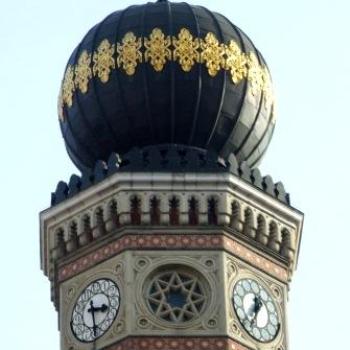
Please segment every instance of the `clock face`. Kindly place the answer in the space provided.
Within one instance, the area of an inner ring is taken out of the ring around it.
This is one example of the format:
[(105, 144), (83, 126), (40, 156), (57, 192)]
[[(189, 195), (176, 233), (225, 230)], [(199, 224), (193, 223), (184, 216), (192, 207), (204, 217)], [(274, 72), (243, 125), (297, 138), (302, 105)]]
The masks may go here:
[(78, 298), (74, 307), (71, 320), (71, 326), (73, 333), (77, 339), (83, 342), (92, 342), (103, 335), (109, 328), (115, 319), (118, 313), (120, 304), (120, 294), (116, 283), (108, 279), (99, 279), (87, 286)]
[(247, 332), (257, 341), (266, 343), (274, 340), (278, 333), (280, 328), (280, 321), (276, 306), (269, 292), (257, 281), (248, 278), (239, 280), (236, 284), (233, 291), (233, 305), (240, 322)]

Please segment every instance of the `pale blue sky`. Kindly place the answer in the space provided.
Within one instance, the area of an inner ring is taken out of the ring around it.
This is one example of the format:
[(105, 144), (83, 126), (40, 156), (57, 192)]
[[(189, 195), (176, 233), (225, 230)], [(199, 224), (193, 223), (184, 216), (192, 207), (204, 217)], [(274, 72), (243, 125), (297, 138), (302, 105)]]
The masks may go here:
[[(290, 344), (292, 350), (315, 349), (347, 349), (349, 314), (348, 292), (350, 288), (348, 262), (350, 235), (347, 219), (349, 191), (348, 184), (350, 144), (349, 140), (350, 122), (349, 109), (350, 95), (349, 0), (299, 0), (289, 1), (267, 0), (236, 1), (218, 0), (214, 1), (194, 0), (193, 2), (223, 13), (248, 34), (263, 54), (271, 70), (277, 95), (278, 109), (278, 122), (273, 140), (261, 167), (263, 174), (271, 174), (276, 181), (282, 180), (291, 195), (293, 205), (305, 213), (305, 224), (299, 266), (291, 285), (289, 311)], [(70, 53), (90, 27), (113, 11), (141, 1), (119, 0), (65, 0), (55, 1), (33, 0), (0, 1), (0, 77), (1, 163), (0, 181), (2, 185), (1, 232), (2, 252), (1, 256), (0, 327), (2, 334), (1, 348), (46, 350), (59, 348), (56, 313), (50, 301), (49, 285), (39, 268), (39, 239), (38, 212), (49, 206), (50, 194), (60, 179), (68, 180), (75, 170), (66, 154), (58, 126), (56, 111), (56, 101), (63, 70)]]

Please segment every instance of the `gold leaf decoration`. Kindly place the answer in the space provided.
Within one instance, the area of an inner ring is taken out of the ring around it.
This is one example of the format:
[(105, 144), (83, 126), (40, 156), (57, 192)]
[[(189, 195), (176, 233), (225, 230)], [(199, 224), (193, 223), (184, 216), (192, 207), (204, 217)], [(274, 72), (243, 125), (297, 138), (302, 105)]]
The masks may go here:
[(178, 60), (182, 68), (185, 72), (189, 72), (192, 68), (194, 64), (200, 62), (200, 55), (199, 51), (200, 46), (200, 42), (198, 38), (194, 39), (189, 30), (184, 28), (182, 28), (179, 33), (177, 38), (173, 36), (174, 54), (174, 61)]
[(201, 45), (202, 51), (201, 57), (202, 63), (205, 63), (208, 70), (209, 76), (215, 77), (222, 67), (225, 67), (225, 57), (224, 59), (225, 51), (225, 47), (222, 43), (221, 45), (218, 40), (214, 34), (209, 32), (206, 36), (204, 40), (201, 41)]
[(264, 97), (265, 107), (266, 108), (273, 104), (274, 96), (273, 92), (273, 88), (271, 78), (268, 70), (265, 66), (262, 70), (262, 78), (263, 84), (262, 89)]
[(78, 63), (75, 68), (75, 85), (81, 92), (85, 94), (88, 90), (88, 85), (89, 81), (92, 77), (92, 72), (90, 67), (91, 61), (91, 54), (89, 54), (85, 49), (81, 54), (78, 60)]
[(231, 40), (227, 46), (225, 47), (226, 51), (226, 64), (225, 69), (231, 72), (231, 76), (232, 82), (237, 85), (241, 81), (247, 77), (247, 73), (248, 71), (247, 66), (247, 62), (245, 54), (243, 54), (240, 48), (237, 43)]
[(170, 36), (165, 36), (161, 29), (155, 27), (149, 37), (149, 39), (145, 37), (144, 44), (146, 49), (145, 54), (145, 58), (146, 62), (150, 62), (154, 69), (158, 72), (162, 71), (167, 60), (171, 60), (171, 50), (169, 49), (171, 42)]
[(59, 119), (62, 122), (66, 121), (65, 120), (64, 111), (64, 107), (62, 93), (62, 89), (60, 89), (57, 106)]
[(74, 79), (74, 71), (73, 66), (69, 65), (66, 70), (63, 80), (62, 85), (62, 105), (66, 104), (70, 108), (73, 104), (73, 94), (75, 90)]
[(100, 78), (101, 82), (105, 83), (108, 82), (111, 70), (115, 68), (115, 61), (113, 56), (115, 51), (114, 45), (110, 44), (108, 40), (104, 39), (100, 44), (98, 48), (94, 53), (93, 58), (94, 65), (93, 66), (93, 71), (94, 75)]
[(133, 32), (129, 32), (125, 34), (122, 40), (122, 44), (117, 43), (117, 50), (118, 56), (117, 60), (118, 68), (122, 67), (127, 75), (131, 75), (135, 74), (135, 71), (137, 66), (137, 62), (142, 62), (142, 55), (141, 51), (142, 43), (142, 39), (135, 36)]
[[(87, 94), (90, 80), (94, 77), (98, 77), (104, 84), (108, 82), (113, 69), (118, 68), (130, 76), (135, 74), (138, 65), (145, 62), (151, 65), (156, 72), (161, 72), (169, 61), (177, 62), (184, 72), (190, 72), (196, 64), (204, 64), (210, 76), (214, 78), (221, 69), (230, 72), (232, 84), (239, 84), (242, 80), (247, 79), (249, 83), (249, 91), (254, 97), (263, 93), (265, 108), (270, 108), (274, 103), (273, 91), (271, 78), (267, 67), (259, 62), (258, 58), (254, 52), (243, 53), (237, 42), (231, 39), (228, 43), (220, 43), (214, 33), (208, 32), (204, 39), (197, 38), (192, 35), (189, 29), (183, 27), (174, 37), (166, 36), (160, 28), (154, 28), (148, 38), (136, 37), (134, 33), (127, 32), (120, 43), (112, 44), (106, 38), (100, 42), (95, 52), (91, 53), (85, 50), (81, 53), (76, 65), (67, 67), (62, 84), (59, 102), (59, 114), (60, 120), (64, 121), (64, 106), (73, 106), (75, 89)], [(91, 59), (93, 66), (91, 70)]]
[(256, 96), (257, 95), (262, 91), (263, 83), (263, 78), (262, 69), (256, 56), (254, 53), (250, 52), (247, 57), (248, 75), (248, 79), (250, 83), (251, 91), (252, 95)]

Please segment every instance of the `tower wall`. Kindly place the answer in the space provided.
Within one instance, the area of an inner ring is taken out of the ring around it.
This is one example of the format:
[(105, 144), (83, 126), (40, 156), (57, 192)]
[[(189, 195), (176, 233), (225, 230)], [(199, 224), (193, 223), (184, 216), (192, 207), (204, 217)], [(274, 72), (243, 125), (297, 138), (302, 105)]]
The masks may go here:
[[(88, 284), (100, 278), (107, 278), (117, 282), (120, 294), (120, 306), (117, 317), (105, 335), (96, 341), (96, 348), (101, 349), (208, 349), (287, 349), (286, 304), (288, 285), (296, 265), (303, 217), (301, 213), (231, 174), (204, 173), (116, 173), (116, 174), (41, 214), (42, 267), (52, 282), (52, 297), (60, 316), (61, 349), (91, 349), (91, 343), (82, 344), (74, 335), (70, 324), (75, 303), (81, 293)], [(273, 294), (281, 320), (281, 328), (272, 343), (258, 345), (243, 328), (232, 305), (233, 289), (239, 279), (251, 277), (257, 279)], [(147, 300), (152, 279), (155, 275), (168, 271), (179, 271), (200, 280), (204, 300), (202, 309), (194, 312), (193, 319), (176, 321), (163, 318), (155, 313)], [(171, 212), (176, 198), (176, 213)]]

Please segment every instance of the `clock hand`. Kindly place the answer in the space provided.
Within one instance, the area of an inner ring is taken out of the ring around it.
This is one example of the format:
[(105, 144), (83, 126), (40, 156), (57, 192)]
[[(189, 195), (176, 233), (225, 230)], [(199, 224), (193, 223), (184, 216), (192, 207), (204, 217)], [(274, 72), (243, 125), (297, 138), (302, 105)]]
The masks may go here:
[(106, 312), (108, 308), (108, 306), (104, 304), (102, 304), (101, 307), (98, 307), (94, 308), (95, 313), (97, 311), (103, 312)]
[(90, 307), (87, 311), (92, 314), (93, 328), (94, 335), (96, 338), (97, 332), (97, 328), (98, 328), (96, 324), (95, 313), (98, 312), (105, 312), (108, 310), (108, 306), (105, 304), (103, 304), (99, 307), (95, 307), (93, 303), (93, 300), (91, 300), (90, 303)]
[(251, 324), (252, 325), (255, 321), (256, 323), (256, 319), (263, 305), (263, 302), (262, 302), (260, 297), (256, 296), (254, 298), (254, 304), (253, 309), (254, 315), (250, 322)]
[(263, 303), (260, 297), (256, 296), (255, 296), (254, 300), (255, 306), (254, 304), (254, 309), (255, 313), (259, 313), (259, 312), (261, 309), (263, 305)]
[(90, 309), (88, 309), (88, 312), (92, 314), (93, 326), (93, 331), (95, 338), (97, 334), (97, 328), (95, 318), (95, 313), (96, 309), (93, 304), (93, 300), (91, 300), (90, 303)]

